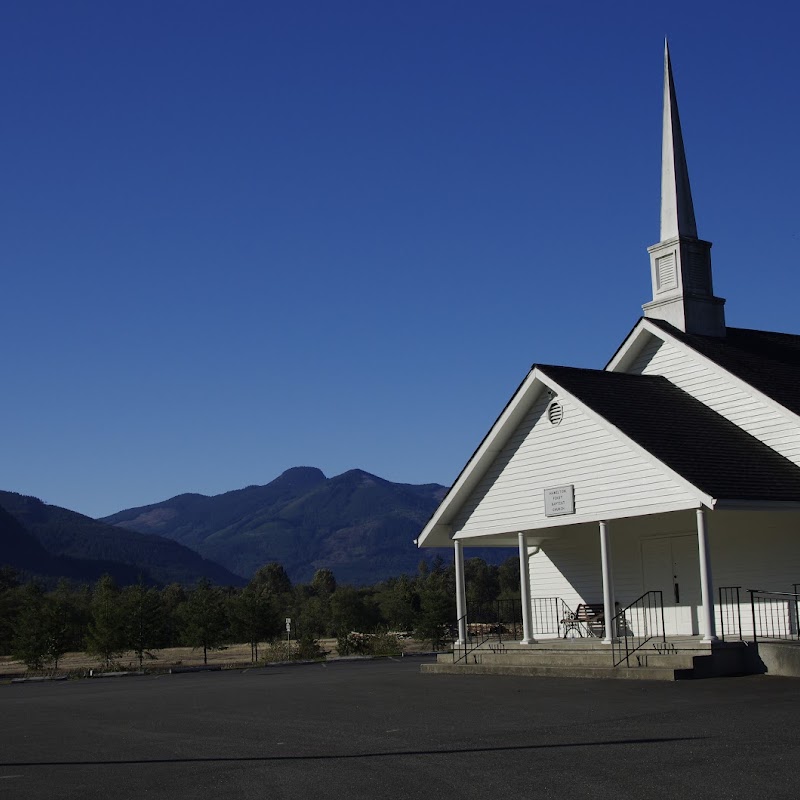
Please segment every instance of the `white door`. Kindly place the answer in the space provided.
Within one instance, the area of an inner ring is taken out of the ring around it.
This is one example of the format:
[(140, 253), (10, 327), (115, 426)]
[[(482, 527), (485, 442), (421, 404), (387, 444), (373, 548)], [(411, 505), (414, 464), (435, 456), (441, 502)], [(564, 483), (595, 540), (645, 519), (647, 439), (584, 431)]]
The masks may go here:
[(699, 608), (701, 604), (700, 580), (697, 537), (692, 534), (641, 540), (642, 558), (643, 591), (660, 590), (663, 598), (666, 633), (676, 635), (696, 635), (699, 631)]

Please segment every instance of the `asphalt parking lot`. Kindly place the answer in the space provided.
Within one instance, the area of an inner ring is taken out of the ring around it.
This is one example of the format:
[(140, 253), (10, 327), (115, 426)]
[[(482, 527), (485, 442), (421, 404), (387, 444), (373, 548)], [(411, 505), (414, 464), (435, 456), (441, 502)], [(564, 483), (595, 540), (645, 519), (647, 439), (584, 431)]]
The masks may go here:
[(420, 675), (420, 658), (254, 669), (244, 671), (100, 679), (0, 686), (0, 798), (176, 798), (221, 797), (270, 798), (486, 798), (510, 794), (524, 798), (796, 798), (800, 793), (796, 770), (800, 753), (800, 680), (765, 676), (673, 683)]

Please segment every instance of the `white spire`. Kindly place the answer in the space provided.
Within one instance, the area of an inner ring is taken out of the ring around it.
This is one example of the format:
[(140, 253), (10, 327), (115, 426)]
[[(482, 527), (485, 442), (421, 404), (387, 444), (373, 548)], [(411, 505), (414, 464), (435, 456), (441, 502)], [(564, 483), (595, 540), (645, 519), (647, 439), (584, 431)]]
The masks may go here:
[(713, 295), (710, 252), (711, 243), (698, 238), (668, 45), (665, 39), (661, 203), (660, 242), (650, 247), (653, 300), (643, 306), (645, 316), (666, 321), (684, 332), (725, 337), (724, 300)]
[(665, 38), (664, 61), (664, 86), (662, 152), (661, 207), (660, 240), (664, 241), (680, 235), (697, 238), (697, 231), (687, 166), (667, 40)]

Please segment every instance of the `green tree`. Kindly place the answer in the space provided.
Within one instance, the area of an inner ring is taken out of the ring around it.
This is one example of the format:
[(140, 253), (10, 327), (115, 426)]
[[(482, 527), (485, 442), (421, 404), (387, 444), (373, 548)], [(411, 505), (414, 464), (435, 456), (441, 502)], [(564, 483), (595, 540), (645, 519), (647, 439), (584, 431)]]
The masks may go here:
[(420, 609), (420, 599), (414, 583), (407, 575), (401, 575), (400, 577), (390, 579), (383, 584), (378, 591), (377, 598), (381, 613), (390, 629), (397, 631), (412, 631), (416, 624)]
[(60, 580), (54, 592), (46, 596), (44, 606), (42, 610), (47, 642), (47, 656), (53, 663), (54, 669), (58, 669), (59, 660), (63, 654), (69, 650), (74, 641), (77, 612), (74, 596), (68, 581)]
[(339, 586), (333, 594), (330, 602), (332, 627), (337, 637), (352, 631), (369, 632), (382, 622), (380, 613), (369, 589), (359, 590), (349, 586)]
[(10, 654), (15, 633), (15, 622), (18, 614), (20, 601), (20, 594), (18, 590), (19, 580), (18, 574), (12, 567), (1, 567), (0, 572), (0, 655)]
[(335, 592), (337, 585), (334, 574), (329, 568), (321, 568), (316, 571), (312, 579), (312, 587), (317, 596), (323, 598), (327, 598)]
[(107, 668), (111, 666), (113, 659), (117, 658), (124, 651), (126, 634), (125, 626), (124, 609), (120, 600), (120, 591), (111, 576), (105, 574), (96, 584), (92, 593), (90, 611), (91, 615), (86, 638), (86, 646), (87, 652), (101, 660)]
[(425, 579), (419, 581), (420, 611), (415, 632), (417, 638), (430, 641), (433, 649), (437, 649), (448, 635), (448, 631), (455, 623), (455, 599), (454, 590), (447, 572), (440, 566), (435, 570), (431, 570)]
[(227, 622), (222, 592), (207, 579), (201, 579), (189, 596), (185, 609), (185, 617), (186, 625), (184, 631), (185, 638), (190, 647), (203, 647), (204, 664), (208, 664), (207, 657), (208, 650), (218, 648), (224, 643), (227, 632)]
[(238, 641), (248, 641), (251, 648), (251, 661), (258, 661), (258, 643), (276, 636), (280, 631), (280, 618), (275, 599), (260, 585), (251, 582), (246, 588), (229, 599), (229, 604), (232, 636)]
[(259, 568), (253, 576), (250, 583), (259, 587), (267, 593), (276, 597), (282, 597), (289, 594), (292, 588), (291, 582), (283, 566), (277, 562), (272, 562)]
[(507, 559), (498, 567), (498, 580), (500, 593), (500, 597), (504, 599), (519, 599), (520, 595), (520, 583), (519, 558), (515, 556)]
[(163, 637), (165, 617), (160, 593), (155, 589), (146, 587), (141, 581), (137, 584), (125, 588), (121, 597), (125, 622), (126, 647), (134, 652), (138, 658), (140, 670), (143, 666), (144, 656), (152, 657)]
[(183, 586), (173, 583), (165, 587), (161, 592), (161, 601), (164, 618), (164, 624), (162, 630), (162, 635), (159, 643), (161, 648), (175, 647), (184, 640), (183, 631), (186, 616), (185, 611), (188, 596)]
[(88, 627), (91, 620), (91, 611), (92, 589), (89, 585), (81, 585), (72, 590), (71, 599), (73, 608), (72, 623), (68, 646), (68, 650), (77, 651), (82, 651), (86, 649), (86, 643), (88, 635)]
[(45, 596), (40, 586), (31, 582), (20, 590), (19, 599), (19, 605), (12, 644), (12, 652), (15, 658), (23, 662), (31, 669), (41, 669), (48, 656), (48, 637), (44, 611), (45, 605)]
[(331, 604), (329, 598), (324, 598), (314, 595), (308, 595), (296, 599), (291, 618), (296, 621), (296, 629), (301, 637), (305, 635), (318, 636), (324, 636), (332, 632), (331, 611)]
[(468, 607), (486, 606), (496, 600), (499, 593), (499, 584), (497, 567), (487, 564), (483, 558), (470, 558), (465, 561), (465, 582)]

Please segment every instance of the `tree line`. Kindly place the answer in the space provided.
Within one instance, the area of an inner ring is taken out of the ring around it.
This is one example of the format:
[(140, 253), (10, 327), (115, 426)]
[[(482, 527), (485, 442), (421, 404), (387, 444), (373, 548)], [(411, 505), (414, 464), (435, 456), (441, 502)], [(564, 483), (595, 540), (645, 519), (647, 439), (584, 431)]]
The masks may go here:
[[(230, 644), (250, 643), (252, 662), (259, 660), (259, 644), (286, 638), (285, 618), (292, 619), (290, 635), (305, 657), (319, 655), (318, 638), (337, 637), (340, 655), (358, 650), (360, 640), (351, 633), (370, 634), (383, 631), (408, 632), (438, 648), (456, 624), (454, 568), (437, 556), (431, 563), (421, 561), (416, 576), (403, 575), (364, 587), (338, 585), (332, 569), (318, 569), (310, 582), (292, 584), (283, 566), (275, 561), (259, 568), (245, 588), (215, 586), (205, 579), (188, 588), (176, 583), (158, 589), (141, 583), (120, 587), (106, 574), (92, 586), (74, 584), (64, 580), (49, 591), (35, 581), (24, 582), (12, 568), (0, 568), (0, 655), (12, 655), (32, 669), (58, 668), (60, 658), (67, 652), (85, 651), (109, 668), (122, 653), (133, 651), (141, 667), (161, 649), (182, 646), (202, 649), (206, 664), (208, 651)], [(519, 596), (519, 565), (516, 557), (496, 566), (474, 557), (465, 561), (467, 597), (470, 606)]]

